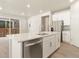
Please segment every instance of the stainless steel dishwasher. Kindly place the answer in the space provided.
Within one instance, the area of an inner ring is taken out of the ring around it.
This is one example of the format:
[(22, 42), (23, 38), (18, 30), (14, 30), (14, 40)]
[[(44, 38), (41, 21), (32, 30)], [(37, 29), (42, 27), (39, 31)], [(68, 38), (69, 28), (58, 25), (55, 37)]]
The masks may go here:
[(24, 42), (23, 45), (23, 58), (42, 58), (42, 38), (38, 38), (36, 39)]

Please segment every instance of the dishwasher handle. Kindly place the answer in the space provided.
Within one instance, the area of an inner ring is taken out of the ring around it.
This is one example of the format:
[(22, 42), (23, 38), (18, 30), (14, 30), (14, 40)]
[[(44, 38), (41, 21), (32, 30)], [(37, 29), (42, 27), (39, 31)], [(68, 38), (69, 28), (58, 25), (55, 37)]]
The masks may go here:
[(26, 47), (34, 45), (42, 42), (42, 40), (32, 43), (26, 44), (23, 46)]

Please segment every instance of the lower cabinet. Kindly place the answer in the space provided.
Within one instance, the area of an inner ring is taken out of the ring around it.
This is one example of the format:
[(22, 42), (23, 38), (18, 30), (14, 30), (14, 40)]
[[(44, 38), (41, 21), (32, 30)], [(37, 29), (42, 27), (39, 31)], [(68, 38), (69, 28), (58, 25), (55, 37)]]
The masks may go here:
[(57, 35), (50, 35), (52, 36), (44, 37), (43, 40), (43, 58), (45, 58), (49, 56), (54, 52), (55, 52), (56, 49), (60, 47), (60, 42)]
[(52, 37), (50, 40), (51, 45), (50, 48), (50, 54), (52, 54), (55, 50), (56, 45), (54, 44), (56, 44), (55, 37)]
[(55, 46), (56, 44), (55, 49), (58, 49), (60, 46), (61, 39), (59, 34), (56, 34), (58, 35), (54, 35), (56, 36), (55, 39)]
[(48, 56), (49, 56), (51, 51), (50, 52), (51, 46), (51, 42), (49, 38), (50, 37), (45, 37), (43, 40), (43, 56), (44, 58)]
[(63, 31), (63, 41), (69, 43), (71, 42), (70, 37), (70, 31)]

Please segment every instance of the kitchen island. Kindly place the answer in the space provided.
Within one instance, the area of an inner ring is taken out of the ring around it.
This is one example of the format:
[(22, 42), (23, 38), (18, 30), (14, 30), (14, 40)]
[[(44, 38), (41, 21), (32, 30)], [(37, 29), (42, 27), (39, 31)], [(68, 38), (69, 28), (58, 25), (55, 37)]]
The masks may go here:
[[(20, 34), (8, 35), (7, 36), (9, 39), (9, 57), (12, 58), (24, 58), (24, 49), (25, 41), (26, 43), (31, 41), (31, 44), (26, 44), (26, 46), (33, 45), (34, 44), (38, 44), (34, 42), (33, 44), (33, 41), (35, 41), (39, 43), (40, 41), (42, 50), (41, 53), (41, 58), (47, 57), (51, 55), (55, 50), (56, 52), (56, 48), (57, 50), (60, 46), (60, 32), (42, 32), (37, 34), (31, 33), (24, 33)], [(26, 57), (27, 59), (27, 56)], [(30, 58), (31, 58), (31, 57), (30, 56)], [(39, 57), (38, 56), (38, 58), (39, 58)]]

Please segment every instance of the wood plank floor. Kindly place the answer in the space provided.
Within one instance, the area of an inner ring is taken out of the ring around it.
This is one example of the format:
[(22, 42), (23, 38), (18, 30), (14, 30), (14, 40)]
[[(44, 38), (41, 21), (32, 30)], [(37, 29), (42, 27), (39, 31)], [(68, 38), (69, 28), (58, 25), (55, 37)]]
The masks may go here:
[(79, 58), (79, 48), (78, 48), (67, 43), (62, 43), (60, 48), (54, 53), (49, 57), (51, 58)]
[[(60, 48), (54, 53), (49, 57), (51, 58), (79, 58), (79, 48), (78, 48), (67, 43), (62, 43)], [(8, 47), (0, 44), (0, 58), (8, 58), (8, 51), (9, 53)], [(5, 48), (4, 49), (4, 47), (5, 47)]]
[(8, 58), (9, 56), (9, 50), (8, 46), (2, 45), (0, 45), (0, 58)]

